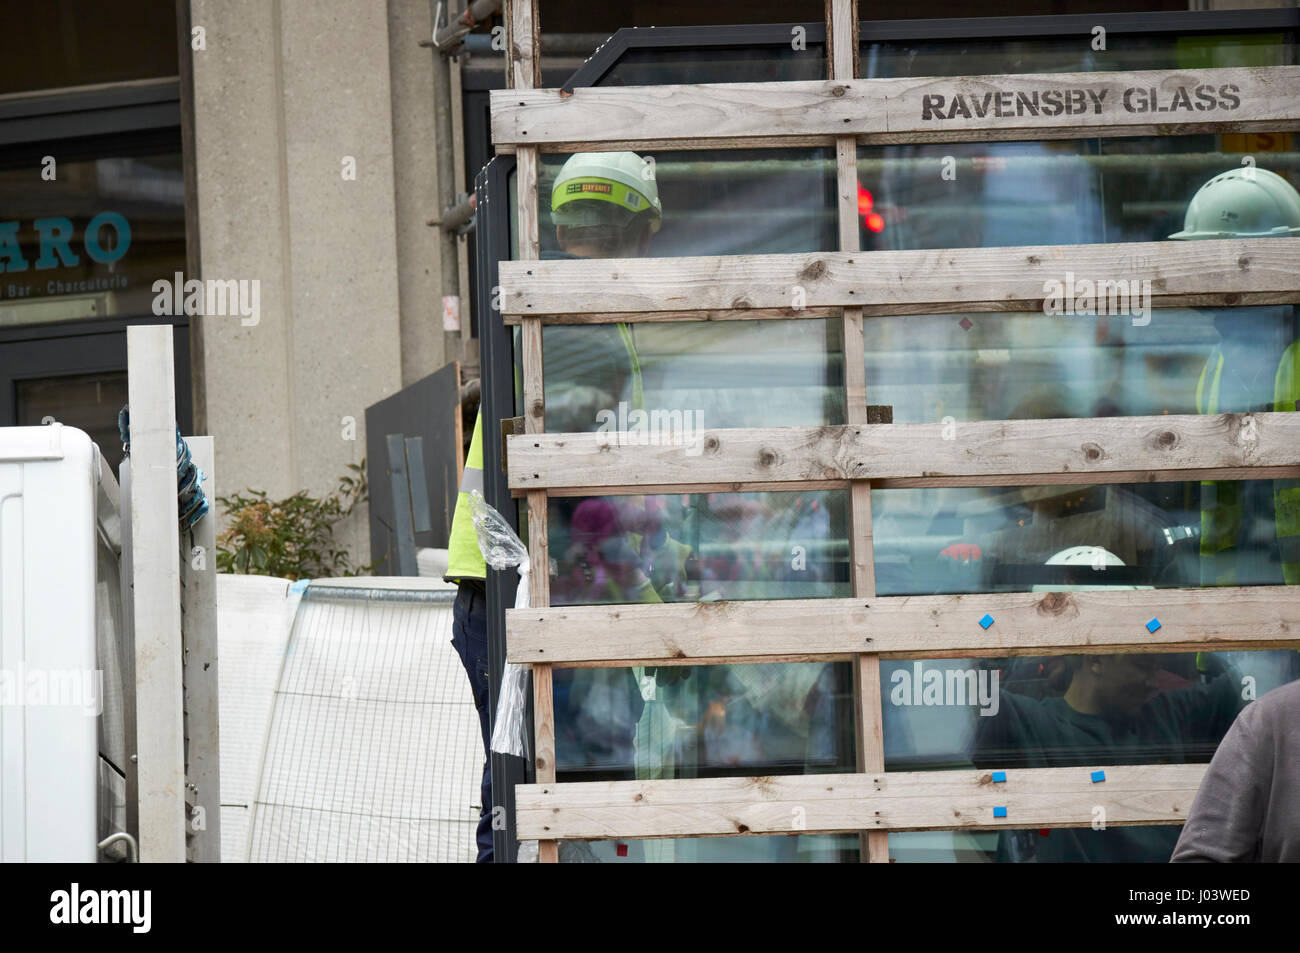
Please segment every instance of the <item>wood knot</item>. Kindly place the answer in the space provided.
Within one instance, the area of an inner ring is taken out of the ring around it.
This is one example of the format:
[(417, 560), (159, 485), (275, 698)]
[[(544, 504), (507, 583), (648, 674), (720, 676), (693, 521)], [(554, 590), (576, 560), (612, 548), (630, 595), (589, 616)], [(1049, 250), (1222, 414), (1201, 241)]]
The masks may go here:
[(810, 281), (819, 279), (825, 275), (828, 269), (825, 261), (818, 259), (809, 263), (799, 275), (800, 279)]
[(1172, 431), (1162, 431), (1155, 436), (1154, 442), (1157, 447), (1161, 449), (1168, 450), (1177, 446), (1179, 442), (1177, 434)]
[(1086, 443), (1081, 448), (1085, 459), (1090, 462), (1095, 462), (1103, 458), (1104, 452), (1101, 446), (1095, 443)]
[(761, 468), (771, 468), (778, 462), (779, 458), (775, 451), (765, 448), (758, 453), (758, 463)]
[(1072, 603), (1072, 598), (1065, 592), (1048, 592), (1039, 602), (1037, 608), (1038, 613), (1044, 615), (1058, 616), (1064, 613)]
[(1249, 256), (1243, 255), (1237, 261), (1237, 265), (1240, 270), (1244, 272), (1249, 270), (1250, 260)]
[(847, 87), (841, 85), (837, 85), (831, 89), (831, 95), (835, 97), (843, 97), (847, 91)]
[(720, 442), (716, 436), (708, 436), (704, 442), (704, 448), (706, 452), (715, 453), (719, 450)]

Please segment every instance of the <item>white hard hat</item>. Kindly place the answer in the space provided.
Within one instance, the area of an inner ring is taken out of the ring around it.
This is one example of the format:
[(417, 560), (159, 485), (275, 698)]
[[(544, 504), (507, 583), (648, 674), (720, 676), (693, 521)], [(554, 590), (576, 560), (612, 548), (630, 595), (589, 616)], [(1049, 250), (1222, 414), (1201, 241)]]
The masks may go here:
[(561, 168), (552, 187), (552, 221), (558, 225), (581, 226), (607, 224), (624, 225), (636, 216), (647, 215), (652, 233), (658, 230), (662, 213), (653, 163), (632, 152), (586, 152), (572, 155)]
[(1068, 548), (1057, 552), (1046, 561), (1045, 566), (1087, 566), (1098, 573), (1099, 585), (1067, 585), (1035, 584), (1031, 590), (1035, 592), (1066, 591), (1084, 591), (1118, 589), (1150, 589), (1154, 586), (1129, 584), (1104, 584), (1104, 572), (1107, 567), (1114, 566), (1122, 567), (1126, 564), (1116, 555), (1101, 547), (1081, 545)]

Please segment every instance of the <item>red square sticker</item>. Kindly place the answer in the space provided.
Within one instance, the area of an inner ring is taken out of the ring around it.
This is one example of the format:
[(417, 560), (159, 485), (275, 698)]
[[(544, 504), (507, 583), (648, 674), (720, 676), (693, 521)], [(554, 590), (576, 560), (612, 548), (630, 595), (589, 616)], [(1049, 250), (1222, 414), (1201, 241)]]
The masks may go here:
[(616, 853), (618, 857), (627, 857), (627, 845), (619, 842), (616, 846)]

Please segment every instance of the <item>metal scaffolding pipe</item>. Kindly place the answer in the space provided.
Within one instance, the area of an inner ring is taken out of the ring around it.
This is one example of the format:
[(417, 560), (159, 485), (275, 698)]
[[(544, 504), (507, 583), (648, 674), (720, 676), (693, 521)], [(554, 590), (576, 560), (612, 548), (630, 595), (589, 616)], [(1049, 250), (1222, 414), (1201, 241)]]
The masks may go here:
[[(485, 20), (500, 11), (503, 0), (474, 0), (464, 11), (441, 26), (435, 21), (432, 41), (422, 41), (420, 45), (436, 47), (443, 56), (454, 54), (461, 45), (458, 41)], [(444, 3), (439, 3), (434, 13), (435, 19)]]
[[(441, 211), (456, 205), (458, 191), (456, 177), (451, 65), (448, 55), (438, 55), (433, 58), (433, 90), (435, 133), (434, 144), (438, 191), (438, 206)], [(444, 315), (450, 310), (459, 311), (460, 283), (457, 232), (444, 229), (439, 237), (439, 261)], [(468, 31), (480, 16), (487, 16), (501, 6), (501, 0), (485, 4), (481, 2), (471, 3), (459, 17), (449, 16), (449, 20)], [(444, 323), (443, 338), (445, 361), (455, 360), (461, 356), (461, 334), (459, 330), (448, 330)], [(435, 37), (444, 29), (437, 26), (439, 13), (444, 5), (440, 0), (434, 13)]]

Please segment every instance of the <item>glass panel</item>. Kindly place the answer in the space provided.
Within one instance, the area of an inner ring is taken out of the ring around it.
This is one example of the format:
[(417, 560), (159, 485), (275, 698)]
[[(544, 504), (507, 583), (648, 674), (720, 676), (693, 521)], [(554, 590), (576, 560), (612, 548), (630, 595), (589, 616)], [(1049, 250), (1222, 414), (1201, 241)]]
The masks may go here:
[(1300, 349), (1291, 346), (1300, 334), (1300, 308), (1285, 305), (1212, 309), (1157, 309), (1129, 316), (1049, 315), (1038, 313), (981, 313), (867, 318), (864, 327), (869, 403), (892, 405), (895, 423), (953, 422), (950, 438), (958, 439), (961, 421), (1273, 411), (1293, 411), (1300, 384), (1292, 380), (1291, 365)]
[[(1300, 655), (1290, 650), (1219, 653), (1178, 653), (900, 661), (882, 660), (881, 673), (887, 770), (1072, 767), (1093, 768), (1111, 764), (1175, 764), (1208, 762), (1240, 709), (1260, 695), (1300, 677)], [(1181, 829), (1178, 825), (967, 834), (921, 837), (890, 835), (891, 855), (903, 860), (1098, 861), (1167, 861)]]
[(791, 27), (790, 43), (746, 48), (727, 47), (672, 49), (629, 49), (600, 81), (599, 86), (639, 86), (669, 84), (824, 80), (827, 76), (824, 44), (808, 43), (805, 30), (802, 40)]
[(118, 427), (118, 413), (128, 401), (127, 373), (123, 371), (47, 378), (16, 382), (18, 426), (40, 426), (47, 418), (84, 431), (98, 447), (115, 475), (122, 460), (122, 443)]
[[(709, 150), (637, 154), (627, 153), (543, 154), (539, 192), (542, 258), (595, 257), (664, 257), (807, 252), (837, 248), (834, 151), (822, 148), (778, 149)], [(565, 165), (571, 161), (558, 193), (555, 187)], [(657, 214), (651, 208), (657, 195), (662, 210)]]
[(62, 161), (57, 164), (57, 179), (32, 186), (33, 168), (0, 169), (0, 208), (6, 209), (0, 222), (0, 326), (155, 313), (153, 282), (186, 270), (183, 169), (179, 153), (148, 156), (116, 156), (87, 161)]
[(1042, 487), (890, 489), (872, 493), (876, 577), (879, 596), (968, 592), (1050, 591), (1082, 585), (1168, 588), (1204, 585), (1279, 585), (1300, 583), (1300, 525), (1294, 517), (1297, 480), (1265, 480), (1113, 485), (1054, 485)]
[(844, 422), (842, 320), (832, 319), (555, 326), (543, 328), (543, 362), (545, 370), (546, 429), (550, 432), (624, 431), (630, 438), (683, 443), (688, 454), (701, 452), (700, 432), (707, 428), (840, 424)]
[[(864, 250), (1161, 241), (1183, 230), (1189, 202), (1202, 186), (1221, 173), (1242, 169), (1244, 158), (1289, 182), (1260, 182), (1261, 194), (1275, 188), (1282, 194), (1300, 180), (1300, 158), (1292, 133), (1258, 133), (1146, 138), (1123, 138), (997, 143), (927, 143), (859, 148), (859, 202)], [(1141, 277), (1142, 263), (1132, 263), (1131, 273), (1113, 277)], [(1300, 225), (1284, 215), (1276, 224)]]
[(1028, 73), (1050, 73), (1253, 66), (1291, 65), (1296, 62), (1295, 32), (1287, 30), (1261, 33), (1185, 34), (1122, 33), (1108, 30), (1105, 50), (1093, 50), (1091, 36), (1025, 37), (1021, 38), (987, 37), (940, 40), (873, 41), (864, 34), (860, 53), (862, 75), (866, 78), (959, 76)]
[(825, 10), (820, 0), (747, 0), (722, 5), (675, 2), (649, 4), (645, 3), (593, 4), (584, 0), (549, 0), (542, 16), (545, 33), (612, 33), (623, 27), (640, 28), (643, 32), (668, 27), (696, 26), (705, 27), (715, 24), (780, 24), (790, 22), (821, 23)]
[(613, 841), (560, 841), (558, 860), (562, 863), (598, 862), (603, 863), (704, 863), (814, 863), (857, 862), (859, 858), (859, 836), (853, 834), (677, 838)]
[[(558, 770), (562, 779), (690, 777), (757, 770), (772, 773), (853, 770), (853, 742), (849, 668), (841, 663), (555, 670), (554, 681)], [(549, 513), (550, 550), (556, 566), (551, 583), (551, 605), (833, 597), (850, 595), (844, 492), (762, 493), (551, 499)]]

